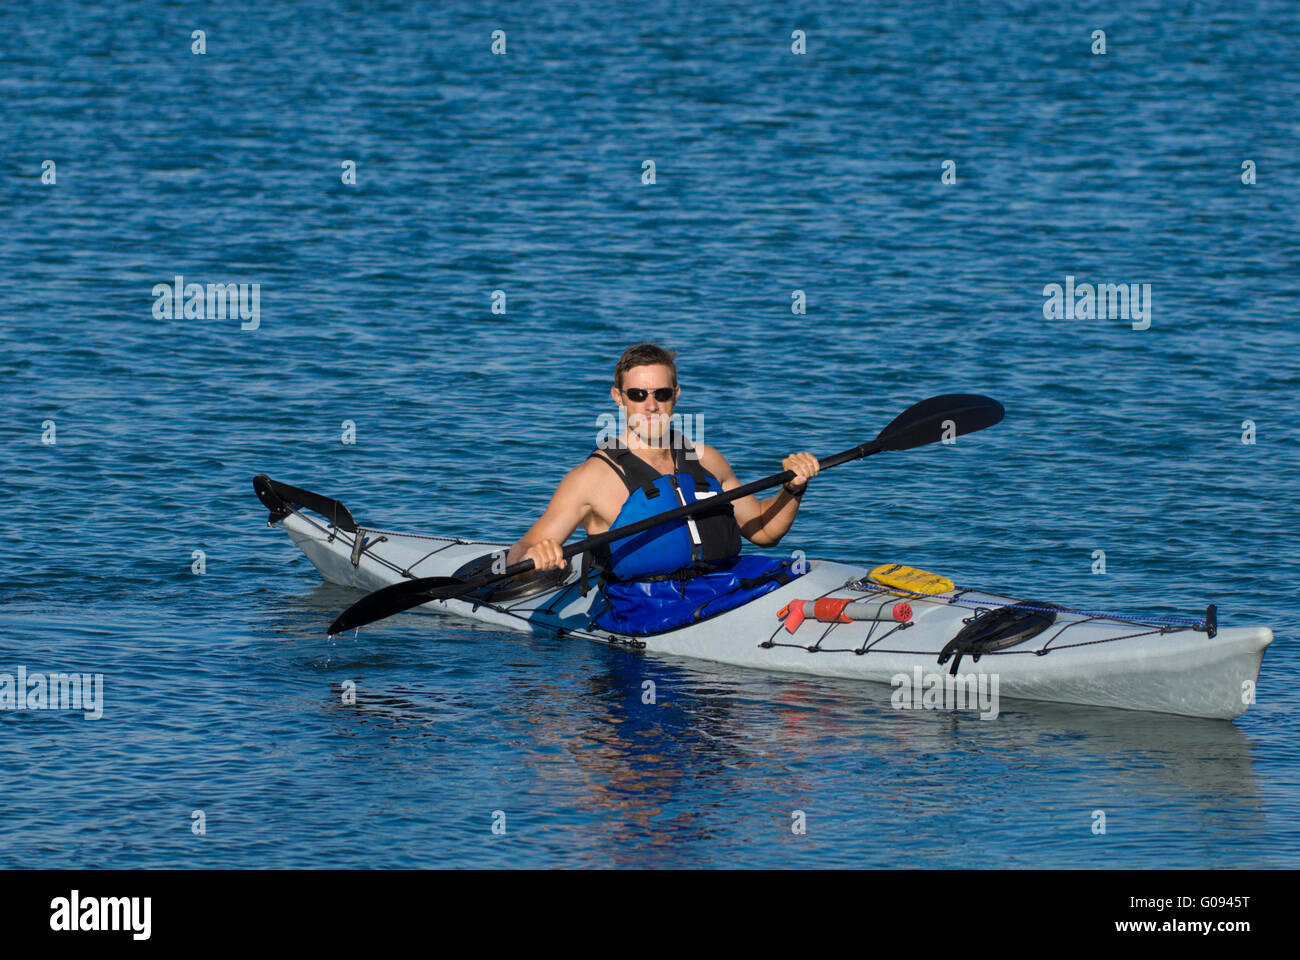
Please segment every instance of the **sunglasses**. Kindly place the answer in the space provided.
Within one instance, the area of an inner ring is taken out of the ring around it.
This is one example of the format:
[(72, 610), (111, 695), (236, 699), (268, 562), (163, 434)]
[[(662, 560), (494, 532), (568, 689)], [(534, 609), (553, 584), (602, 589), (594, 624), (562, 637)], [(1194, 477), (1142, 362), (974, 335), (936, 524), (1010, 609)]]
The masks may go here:
[(652, 391), (642, 388), (630, 388), (622, 391), (631, 402), (640, 403), (645, 402), (651, 392), (658, 403), (666, 403), (674, 398), (676, 391), (676, 387), (661, 387)]

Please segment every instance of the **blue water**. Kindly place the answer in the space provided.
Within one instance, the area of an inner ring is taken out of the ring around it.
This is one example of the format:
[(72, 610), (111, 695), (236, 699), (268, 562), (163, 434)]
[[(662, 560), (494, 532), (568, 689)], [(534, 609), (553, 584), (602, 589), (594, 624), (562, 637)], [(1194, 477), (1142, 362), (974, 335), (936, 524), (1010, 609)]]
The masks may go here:
[[(1300, 415), (1295, 256), (1300, 26), (1292, 4), (1164, 4), (728, 4), (390, 4), (225, 2), (0, 5), (0, 303), (0, 490), (0, 670), (102, 672), (103, 718), (53, 711), (0, 711), (0, 865), (62, 867), (617, 866), (1232, 867), (1300, 865), (1295, 529)], [(323, 626), (356, 595), (325, 584), (251, 496), (255, 472), (341, 497), (364, 523), (486, 538), (518, 537), (594, 441), (615, 358), (642, 338), (679, 349), (682, 404), (745, 480), (768, 474), (794, 449), (828, 454), (868, 439), (911, 401), (949, 391), (987, 392), (1008, 408), (1002, 425), (960, 441), (843, 466), (816, 479), (784, 548), (865, 562), (904, 561), (972, 584), (1095, 608), (1188, 617), (1217, 601), (1223, 626), (1272, 625), (1255, 706), (1234, 722), (1003, 701), (1001, 716), (892, 710), (887, 687), (750, 672), (407, 615), (332, 641)], [(195, 283), (260, 283), (259, 326), (222, 318), (156, 319), (152, 289), (180, 275)], [(1044, 285), (1077, 282), (1151, 284), (1150, 329), (1119, 318), (1044, 320)], [(807, 54), (790, 53), (792, 30), (808, 32)], [(206, 30), (206, 54), (189, 52), (194, 29)]]

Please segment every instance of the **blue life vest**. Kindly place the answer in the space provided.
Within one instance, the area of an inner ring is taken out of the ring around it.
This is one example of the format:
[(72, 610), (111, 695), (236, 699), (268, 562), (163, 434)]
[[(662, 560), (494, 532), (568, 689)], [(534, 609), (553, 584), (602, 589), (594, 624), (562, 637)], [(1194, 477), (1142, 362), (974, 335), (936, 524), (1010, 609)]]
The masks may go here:
[[(741, 536), (730, 502), (682, 520), (665, 523), (593, 551), (595, 563), (602, 568), (601, 589), (606, 603), (593, 620), (594, 626), (622, 634), (641, 635), (675, 629), (739, 606), (793, 580), (793, 561), (756, 555), (740, 556)], [(674, 474), (661, 474), (622, 445), (591, 453), (613, 467), (628, 489), (628, 496), (610, 530), (615, 529), (722, 492), (721, 483), (695, 459), (685, 455), (691, 447), (675, 432), (670, 439), (674, 455)]]
[[(609, 581), (628, 581), (671, 576), (693, 569), (699, 571), (740, 554), (741, 536), (730, 502), (714, 510), (705, 510), (688, 518), (663, 524), (596, 550), (594, 558)], [(629, 493), (610, 530), (625, 526), (722, 492), (721, 483), (694, 458), (685, 456), (689, 448), (680, 434), (674, 432), (669, 440), (673, 445), (674, 473), (661, 474), (622, 444), (605, 450), (608, 459), (595, 450), (589, 455), (603, 460), (617, 472)]]

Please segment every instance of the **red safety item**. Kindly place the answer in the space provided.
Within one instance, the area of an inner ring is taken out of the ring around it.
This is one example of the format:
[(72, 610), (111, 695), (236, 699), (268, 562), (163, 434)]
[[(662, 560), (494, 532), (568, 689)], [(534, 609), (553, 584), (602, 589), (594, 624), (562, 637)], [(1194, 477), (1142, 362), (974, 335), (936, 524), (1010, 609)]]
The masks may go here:
[[(863, 609), (866, 605), (858, 602), (851, 597), (846, 598), (824, 597), (814, 601), (794, 599), (778, 610), (777, 616), (783, 619), (785, 628), (793, 635), (810, 615), (820, 622), (833, 623), (846, 623), (858, 620), (874, 620), (885, 621), (883, 604), (878, 611), (869, 613)], [(906, 624), (912, 620), (913, 612), (909, 603), (899, 602), (892, 607), (890, 615), (895, 621)], [(856, 616), (849, 615), (845, 609), (854, 603)]]
[(813, 615), (821, 622), (851, 622), (851, 618), (843, 614), (844, 608), (854, 599), (850, 597), (842, 598), (824, 597), (815, 601)]
[(804, 609), (805, 600), (796, 599), (791, 601), (777, 612), (778, 618), (784, 619), (784, 626), (791, 634), (795, 633), (805, 618)]

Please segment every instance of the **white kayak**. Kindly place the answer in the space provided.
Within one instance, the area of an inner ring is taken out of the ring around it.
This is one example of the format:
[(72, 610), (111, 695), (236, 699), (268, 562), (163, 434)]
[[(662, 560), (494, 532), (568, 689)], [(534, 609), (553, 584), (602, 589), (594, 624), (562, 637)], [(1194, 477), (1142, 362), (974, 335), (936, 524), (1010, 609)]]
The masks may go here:
[[(1212, 607), (1204, 622), (1122, 618), (1078, 611), (956, 586), (940, 577), (941, 592), (922, 592), (874, 581), (868, 568), (809, 558), (805, 575), (743, 606), (676, 630), (633, 637), (593, 628), (589, 622), (604, 602), (596, 585), (583, 595), (577, 570), (551, 571), (524, 585), (514, 583), (465, 599), (429, 602), (416, 610), (461, 616), (511, 629), (571, 636), (663, 654), (776, 671), (857, 679), (917, 690), (973, 683), (971, 676), (996, 677), (993, 689), (1001, 697), (1123, 708), (1208, 718), (1238, 717), (1251, 702), (1263, 655), (1274, 634), (1266, 627), (1218, 629)], [(409, 578), (464, 576), (510, 544), (403, 533), (359, 526), (338, 502), (260, 477), (259, 497), (272, 510), (270, 523), (279, 522), (328, 582), (370, 592)], [(811, 600), (848, 599), (848, 613), (874, 611), (878, 619), (817, 619)], [(791, 617), (794, 608), (808, 615)]]

